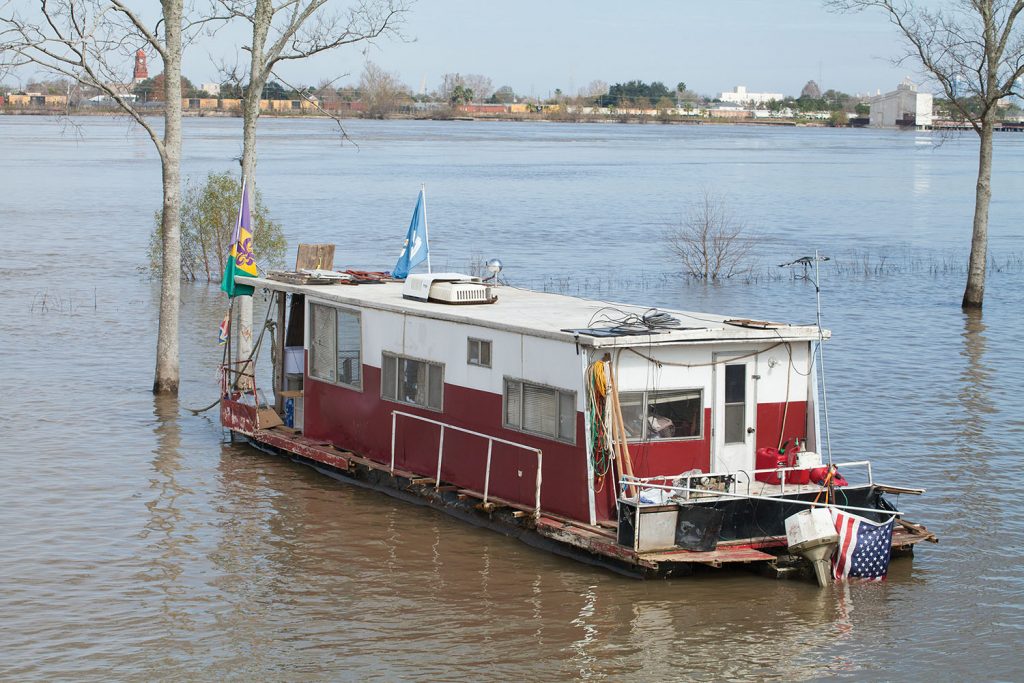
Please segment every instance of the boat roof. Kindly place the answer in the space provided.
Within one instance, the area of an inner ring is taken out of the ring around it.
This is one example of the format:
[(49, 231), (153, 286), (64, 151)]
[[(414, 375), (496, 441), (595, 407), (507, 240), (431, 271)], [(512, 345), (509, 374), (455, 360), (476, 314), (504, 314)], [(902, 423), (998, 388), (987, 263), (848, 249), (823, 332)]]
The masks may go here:
[[(819, 332), (817, 326), (748, 319), (734, 316), (692, 312), (594, 300), (503, 285), (492, 285), (498, 301), (488, 304), (450, 304), (404, 298), (402, 281), (361, 284), (299, 284), (261, 277), (253, 278), (236, 276), (236, 282), (270, 290), (302, 294), (316, 300), (367, 309), (374, 309), (571, 342), (596, 348), (676, 343), (767, 341), (808, 341), (818, 339)], [(646, 316), (652, 327), (620, 324), (629, 321), (638, 322)], [(679, 323), (657, 324), (666, 320), (656, 314), (666, 314)], [(824, 339), (831, 334), (823, 329)]]

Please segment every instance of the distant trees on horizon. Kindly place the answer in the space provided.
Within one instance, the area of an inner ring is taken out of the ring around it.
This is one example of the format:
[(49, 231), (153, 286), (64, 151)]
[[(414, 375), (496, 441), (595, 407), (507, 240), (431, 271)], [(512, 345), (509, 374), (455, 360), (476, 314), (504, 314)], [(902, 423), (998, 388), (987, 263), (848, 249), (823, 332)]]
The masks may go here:
[[(387, 72), (368, 60), (357, 84), (340, 86), (324, 81), (315, 86), (289, 87), (271, 79), (264, 87), (261, 100), (293, 100), (313, 98), (329, 109), (348, 103), (360, 102), (367, 107), (367, 114), (380, 118), (418, 102), (437, 103), (453, 107), (473, 103), (506, 104), (522, 102), (615, 108), (654, 109), (661, 111), (674, 108), (692, 109), (721, 101), (715, 96), (702, 96), (688, 89), (685, 81), (679, 81), (673, 90), (660, 81), (646, 82), (637, 79), (611, 85), (596, 79), (571, 95), (557, 89), (547, 98), (522, 95), (506, 84), (496, 88), (488, 77), (478, 74), (447, 73), (438, 87), (429, 92), (415, 93), (401, 81), (397, 73)], [(798, 96), (789, 96), (759, 106), (775, 113), (789, 109), (796, 113), (825, 112), (861, 117), (868, 116), (870, 108), (867, 97), (830, 89), (822, 92), (815, 80), (809, 80)], [(36, 92), (53, 95), (72, 94), (76, 102), (95, 94), (83, 90), (81, 86), (59, 79), (31, 81), (22, 88), (0, 85), (0, 92)], [(247, 87), (237, 83), (222, 83), (218, 94), (207, 92), (182, 76), (182, 96), (186, 98), (207, 98), (242, 99)], [(130, 91), (144, 102), (162, 100), (163, 77), (160, 73), (133, 86)], [(940, 96), (934, 101), (940, 111), (951, 110), (948, 101)], [(1005, 107), (1006, 114), (1019, 114), (1022, 108), (1009, 102)], [(968, 107), (981, 108), (965, 98)]]

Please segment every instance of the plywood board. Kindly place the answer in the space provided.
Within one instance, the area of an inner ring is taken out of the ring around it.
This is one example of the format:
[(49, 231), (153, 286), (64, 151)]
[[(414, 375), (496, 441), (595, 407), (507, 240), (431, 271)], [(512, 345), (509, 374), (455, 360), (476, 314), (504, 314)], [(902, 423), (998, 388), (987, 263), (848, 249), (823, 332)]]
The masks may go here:
[(334, 266), (335, 245), (331, 244), (300, 244), (298, 246), (296, 264), (296, 271), (309, 270), (333, 270)]

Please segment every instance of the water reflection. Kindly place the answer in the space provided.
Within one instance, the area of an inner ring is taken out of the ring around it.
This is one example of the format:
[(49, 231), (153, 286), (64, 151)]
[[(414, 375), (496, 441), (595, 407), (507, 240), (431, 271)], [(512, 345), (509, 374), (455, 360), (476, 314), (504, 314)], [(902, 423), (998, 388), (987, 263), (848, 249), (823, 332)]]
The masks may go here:
[(989, 421), (998, 411), (993, 402), (992, 371), (985, 358), (988, 342), (982, 311), (967, 311), (963, 315), (962, 349), (959, 354), (965, 361), (960, 373), (957, 397), (962, 414), (953, 420), (958, 432), (957, 448), (964, 463), (972, 463), (979, 475), (986, 474), (989, 466), (984, 454), (993, 452), (995, 446), (990, 437)]
[(577, 617), (569, 623), (581, 631), (580, 635), (570, 646), (573, 653), (572, 660), (573, 667), (580, 678), (587, 679), (592, 677), (593, 669), (597, 659), (591, 649), (591, 645), (597, 640), (598, 630), (592, 619), (596, 610), (597, 595), (595, 590), (596, 586), (590, 585), (581, 597), (582, 601)]
[(153, 400), (155, 446), (151, 463), (153, 471), (149, 486), (152, 498), (145, 503), (149, 516), (145, 527), (137, 534), (147, 545), (146, 553), (149, 558), (149, 566), (140, 578), (151, 583), (161, 596), (160, 607), (168, 627), (175, 629), (188, 629), (194, 626), (192, 613), (178, 604), (178, 597), (188, 594), (188, 587), (182, 580), (185, 558), (190, 552), (188, 548), (195, 540), (187, 531), (187, 525), (180, 501), (190, 491), (180, 483), (178, 478), (182, 470), (181, 437), (178, 400), (174, 397), (156, 396)]

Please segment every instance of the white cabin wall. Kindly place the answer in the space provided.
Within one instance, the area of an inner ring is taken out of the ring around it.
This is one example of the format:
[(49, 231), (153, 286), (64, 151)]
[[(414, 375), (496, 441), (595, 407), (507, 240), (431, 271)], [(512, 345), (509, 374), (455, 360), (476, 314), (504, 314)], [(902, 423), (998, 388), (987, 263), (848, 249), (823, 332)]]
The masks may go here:
[[(526, 336), (518, 333), (372, 309), (362, 309), (363, 363), (377, 368), (381, 366), (383, 351), (445, 364), (445, 383), (497, 394), (503, 393), (503, 379), (508, 376), (577, 392), (577, 410), (583, 410), (582, 379), (575, 344)], [(491, 341), (491, 368), (469, 365), (467, 358), (468, 338)]]
[(363, 345), (362, 362), (366, 365), (381, 368), (383, 351), (399, 354), (403, 354), (405, 330), (403, 315), (395, 313), (364, 308), (361, 312), (362, 320), (362, 339)]
[(535, 337), (523, 336), (522, 379), (576, 392), (577, 411), (584, 410), (583, 379), (581, 371), (581, 363), (574, 343), (569, 343)]
[(649, 357), (669, 364), (658, 366), (633, 352), (624, 349), (618, 357), (617, 367), (613, 367), (617, 377), (620, 391), (636, 391), (666, 389), (702, 388), (710, 390), (712, 378), (712, 369), (710, 365), (713, 349), (709, 346), (667, 346), (663, 347), (639, 347), (637, 351)]
[[(404, 354), (411, 356), (436, 360), (445, 364), (445, 383), (501, 395), (503, 391), (503, 377), (507, 375), (517, 377), (522, 376), (522, 335), (515, 333), (443, 321), (409, 317), (406, 322), (406, 340)], [(468, 338), (491, 341), (491, 368), (471, 365), (467, 362)], [(421, 337), (425, 334), (434, 339), (429, 346), (429, 355), (425, 355)]]
[(636, 351), (665, 364), (659, 366), (628, 350), (623, 350), (619, 357), (617, 371), (620, 391), (635, 391), (665, 389), (704, 388), (710, 398), (714, 378), (712, 365), (713, 355), (717, 353), (733, 353), (744, 354), (757, 352), (757, 372), (761, 378), (757, 383), (757, 402), (762, 403), (784, 403), (787, 399), (787, 376), (789, 374), (788, 401), (805, 401), (808, 389), (809, 345), (803, 342), (792, 342), (793, 368), (791, 372), (789, 357), (785, 346), (759, 342), (754, 344), (729, 344), (637, 347)]
[[(802, 402), (806, 400), (808, 387), (809, 359), (808, 344), (804, 342), (792, 342), (790, 346), (792, 353), (792, 370), (790, 366), (789, 354), (784, 344), (759, 354), (757, 368), (761, 378), (757, 384), (757, 399), (759, 403), (782, 403), (787, 401), (787, 374), (789, 377), (788, 402)], [(767, 348), (772, 345), (765, 345), (760, 348)]]

